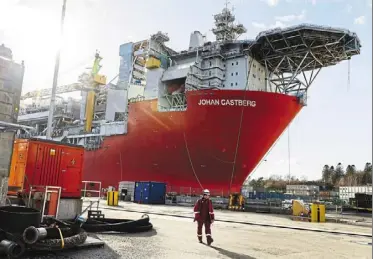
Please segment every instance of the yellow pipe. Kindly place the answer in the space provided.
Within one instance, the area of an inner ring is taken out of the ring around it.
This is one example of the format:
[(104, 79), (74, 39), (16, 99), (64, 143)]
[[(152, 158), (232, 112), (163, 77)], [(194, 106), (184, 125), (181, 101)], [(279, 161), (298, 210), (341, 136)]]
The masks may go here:
[[(95, 91), (93, 90), (89, 90), (87, 94), (86, 105), (85, 116), (86, 120), (85, 125), (85, 132), (87, 133), (91, 132), (92, 128), (92, 123), (94, 114), (95, 100)], [(91, 73), (93, 78), (95, 82), (92, 86), (94, 90), (95, 89), (98, 87), (99, 83), (95, 81), (95, 79), (100, 69), (100, 67), (99, 62), (100, 62), (102, 58), (100, 57), (98, 53), (96, 53), (94, 62)], [(106, 82), (106, 77), (103, 83), (104, 85)]]
[(94, 110), (95, 96), (95, 92), (91, 90), (87, 93), (86, 106), (86, 113), (85, 115), (86, 119), (85, 128), (85, 132), (91, 132), (92, 126), (93, 116)]

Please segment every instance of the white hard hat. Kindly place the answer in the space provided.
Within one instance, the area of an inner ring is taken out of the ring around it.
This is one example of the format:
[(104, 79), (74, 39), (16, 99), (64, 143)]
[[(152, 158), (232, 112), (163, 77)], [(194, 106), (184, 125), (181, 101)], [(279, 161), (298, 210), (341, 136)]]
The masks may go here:
[(206, 188), (203, 192), (203, 194), (205, 194), (210, 195), (210, 191), (207, 189)]

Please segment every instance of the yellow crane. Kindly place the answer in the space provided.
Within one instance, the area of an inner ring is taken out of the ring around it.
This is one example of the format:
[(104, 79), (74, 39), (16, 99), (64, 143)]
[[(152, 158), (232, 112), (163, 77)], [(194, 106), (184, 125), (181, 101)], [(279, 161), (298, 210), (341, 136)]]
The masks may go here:
[(85, 132), (91, 132), (92, 128), (92, 124), (94, 112), (95, 100), (95, 93), (97, 89), (100, 85), (105, 85), (106, 83), (106, 76), (98, 74), (99, 71), (101, 67), (100, 62), (102, 58), (96, 51), (95, 58), (91, 72), (91, 79), (94, 79), (88, 81), (93, 83), (91, 83), (91, 87), (92, 86), (89, 90), (87, 94), (86, 103), (85, 115), (86, 119), (85, 124)]
[[(86, 105), (85, 110), (85, 119), (86, 117), (85, 126), (85, 132), (91, 132), (93, 118), (95, 105), (95, 94), (98, 89), (99, 85), (106, 85), (107, 78), (103, 75), (98, 74), (101, 67), (100, 62), (103, 58), (96, 52), (95, 57), (91, 71), (88, 75), (88, 78), (83, 76), (87, 76), (87, 73), (83, 73), (79, 83), (75, 83), (56, 87), (55, 94), (59, 94), (77, 91), (87, 91)], [(46, 88), (48, 89), (35, 90), (27, 93), (20, 97), (22, 101), (28, 98), (33, 98), (52, 95), (52, 89)], [(112, 82), (116, 77), (111, 80)]]

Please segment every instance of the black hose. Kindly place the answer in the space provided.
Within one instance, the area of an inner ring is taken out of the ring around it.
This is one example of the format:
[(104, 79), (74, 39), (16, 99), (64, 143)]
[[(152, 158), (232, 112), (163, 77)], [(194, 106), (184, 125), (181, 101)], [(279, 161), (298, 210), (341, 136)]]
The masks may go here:
[[(30, 245), (30, 250), (35, 251), (54, 251), (67, 249), (75, 247), (78, 245), (82, 244), (86, 241), (87, 237), (87, 233), (82, 229), (78, 229), (77, 233), (74, 235), (67, 237), (63, 237), (63, 239), (59, 238), (47, 239), (41, 240), (35, 243), (31, 246)], [(62, 233), (62, 228), (61, 231)]]
[(139, 220), (119, 219), (113, 219), (109, 218), (101, 219), (89, 219), (81, 226), (85, 231), (90, 232), (103, 232), (110, 231), (121, 232), (134, 233), (150, 231), (154, 227), (150, 222), (148, 215), (144, 214)]
[(4, 252), (8, 257), (13, 258), (19, 258), (24, 254), (25, 250), (25, 246), (21, 245), (23, 244), (18, 243), (8, 240), (5, 239), (0, 242), (0, 251)]
[(62, 221), (52, 217), (46, 217), (43, 219), (43, 223), (49, 226), (55, 224), (60, 227), (71, 227), (71, 224), (75, 224), (73, 223), (69, 223), (65, 221)]
[(82, 244), (87, 240), (87, 233), (79, 226), (79, 222), (75, 222), (69, 223), (48, 217), (45, 221), (44, 227), (38, 227), (30, 226), (25, 229), (22, 234), (17, 232), (10, 232), (0, 229), (0, 252), (5, 253), (10, 258), (19, 258), (27, 251), (57, 251), (72, 248)]
[(23, 233), (23, 241), (27, 244), (33, 244), (40, 240), (44, 239), (47, 237), (48, 233), (46, 228), (36, 228), (32, 226), (29, 226)]
[(35, 251), (57, 251), (72, 248), (84, 243), (87, 238), (87, 232), (100, 232), (111, 231), (132, 233), (152, 230), (153, 226), (150, 222), (148, 215), (144, 214), (139, 220), (119, 219), (89, 219), (79, 227), (81, 223), (76, 220), (68, 221), (62, 221), (52, 218), (45, 218), (45, 226), (54, 226), (52, 227), (42, 227), (38, 228), (31, 226), (24, 230), (23, 235), (6, 232), (0, 229), (0, 250), (2, 250), (11, 258), (18, 258), (23, 255), (26, 250)]
[(77, 233), (77, 229), (71, 228), (58, 228), (54, 227), (42, 228), (36, 228), (32, 226), (31, 226), (24, 231), (22, 236), (23, 240), (26, 244), (33, 244), (37, 242), (38, 241), (43, 240), (47, 238), (49, 239), (53, 239), (60, 238), (60, 230), (63, 237), (69, 237), (74, 235)]

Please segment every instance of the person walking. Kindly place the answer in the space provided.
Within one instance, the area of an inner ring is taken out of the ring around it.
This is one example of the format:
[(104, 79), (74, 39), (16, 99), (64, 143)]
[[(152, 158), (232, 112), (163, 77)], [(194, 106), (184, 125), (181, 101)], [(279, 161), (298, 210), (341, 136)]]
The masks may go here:
[(211, 225), (214, 221), (215, 220), (213, 207), (212, 202), (210, 198), (210, 193), (208, 189), (203, 190), (203, 197), (197, 201), (194, 207), (194, 222), (197, 221), (197, 234), (199, 242), (201, 243), (203, 242), (202, 237), (202, 230), (203, 224), (205, 227), (205, 232), (207, 240), (207, 244), (210, 245), (213, 241), (211, 234)]

